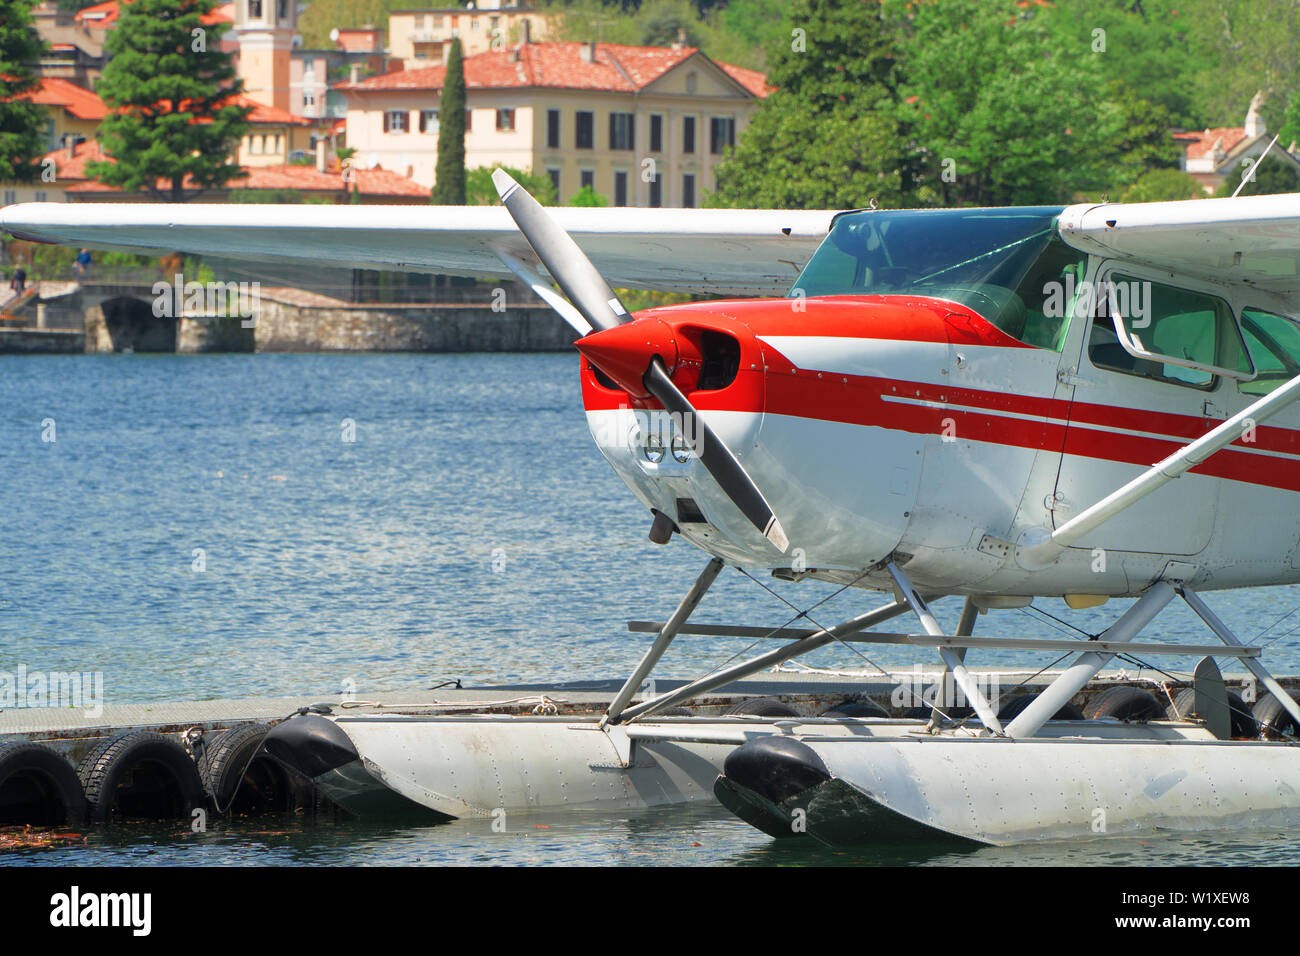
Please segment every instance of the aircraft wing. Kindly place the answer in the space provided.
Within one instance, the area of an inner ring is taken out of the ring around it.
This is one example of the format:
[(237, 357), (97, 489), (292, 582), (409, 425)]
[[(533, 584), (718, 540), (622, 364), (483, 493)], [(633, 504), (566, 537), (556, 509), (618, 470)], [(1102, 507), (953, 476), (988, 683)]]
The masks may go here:
[[(157, 253), (180, 252), (250, 261), (275, 259), (335, 266), (492, 277), (511, 275), (504, 259), (513, 256), (538, 269), (536, 259), (504, 207), (493, 206), (25, 203), (0, 209), (0, 228), (18, 238), (101, 249)], [(834, 211), (560, 207), (552, 210), (557, 221), (576, 241), (612, 286), (686, 293), (755, 296), (784, 294), (828, 230)]]
[(1284, 296), (1300, 296), (1300, 193), (1136, 204), (1071, 205), (1060, 216), (1060, 232), (1065, 241), (1079, 250), (1103, 256), (1132, 260), (1174, 273), (1186, 273), (1217, 282), (1244, 282)]

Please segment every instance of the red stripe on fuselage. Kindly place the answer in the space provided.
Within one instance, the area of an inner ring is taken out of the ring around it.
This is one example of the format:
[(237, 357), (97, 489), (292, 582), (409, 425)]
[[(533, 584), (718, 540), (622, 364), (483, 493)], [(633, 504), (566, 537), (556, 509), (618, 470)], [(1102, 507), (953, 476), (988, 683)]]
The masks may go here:
[[(1043, 450), (1146, 467), (1156, 463), (1217, 425), (1217, 420), (1048, 398), (837, 373), (798, 370), (795, 374), (768, 374), (765, 407), (758, 408), (749, 389), (749, 401), (730, 394), (731, 389), (690, 392), (688, 397), (698, 409), (751, 412), (906, 431), (918, 434), (953, 433), (963, 439), (1035, 450)], [(1300, 492), (1300, 461), (1229, 448), (1192, 469), (1192, 473)], [(1233, 443), (1237, 448), (1300, 454), (1300, 432), (1291, 429), (1259, 426), (1254, 444)], [(592, 411), (638, 406), (625, 393), (602, 388), (588, 369), (582, 374), (584, 406)], [(1130, 435), (1108, 429), (1131, 429), (1173, 436)], [(1068, 431), (1063, 420), (1072, 415)]]

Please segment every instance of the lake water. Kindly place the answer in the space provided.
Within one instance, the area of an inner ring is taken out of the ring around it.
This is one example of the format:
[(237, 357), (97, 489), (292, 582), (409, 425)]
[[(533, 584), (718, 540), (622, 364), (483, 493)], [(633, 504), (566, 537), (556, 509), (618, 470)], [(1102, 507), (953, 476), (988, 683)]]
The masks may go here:
[[(636, 663), (650, 638), (626, 632), (627, 619), (663, 619), (707, 560), (679, 538), (665, 548), (647, 542), (649, 518), (592, 446), (581, 411), (574, 355), (264, 355), (0, 356), (0, 569), (0, 669), (103, 671), (106, 703), (265, 696), (329, 697), (351, 687), (361, 699), (458, 678), (468, 685), (622, 677)], [(495, 835), (467, 823), (411, 828), (336, 822), (221, 823), (201, 837), (157, 827), (93, 833), (78, 848), (6, 856), (48, 862), (566, 862), (633, 863), (926, 862), (780, 846), (716, 808), (554, 818), (515, 834)], [(1275, 672), (1300, 672), (1300, 612), (1270, 628), (1300, 603), (1300, 589), (1276, 588), (1207, 597), (1243, 639), (1267, 641)], [(726, 572), (701, 606), (697, 620), (779, 626), (791, 615), (778, 600), (735, 572)], [(1205, 839), (1168, 839), (1070, 847), (1070, 862), (1203, 861)], [(656, 673), (689, 678), (743, 650), (744, 640), (683, 637), (674, 645)], [(1300, 862), (1287, 840), (1261, 834), (1214, 841), (1217, 862)], [(1005, 611), (981, 619), (980, 630), (1007, 636), (1058, 636), (1026, 612)], [(945, 862), (1062, 862), (1065, 849), (1033, 848), (938, 857)], [(1171, 607), (1146, 637), (1212, 641), (1189, 611)], [(847, 591), (817, 610), (818, 623), (831, 624), (879, 603), (879, 596)], [(795, 585), (763, 580), (803, 608), (834, 590), (813, 581)], [(864, 660), (840, 646), (806, 659), (817, 666), (863, 669)], [(1124, 607), (1115, 603), (1068, 619), (1095, 634)], [(910, 665), (916, 657), (904, 648), (877, 646), (861, 650), (881, 665)], [(1048, 665), (1052, 657), (981, 655), (980, 662)], [(959, 601), (938, 604), (944, 626), (954, 627)], [(1195, 661), (1170, 659), (1167, 668), (1189, 670)], [(1056, 615), (1067, 613), (1057, 600), (1042, 605)]]

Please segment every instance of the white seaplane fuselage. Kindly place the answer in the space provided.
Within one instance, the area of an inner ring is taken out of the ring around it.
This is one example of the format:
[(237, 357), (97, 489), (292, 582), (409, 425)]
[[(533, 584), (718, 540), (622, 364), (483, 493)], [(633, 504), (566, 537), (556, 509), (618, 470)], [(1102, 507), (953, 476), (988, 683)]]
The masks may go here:
[[(1202, 590), (1300, 582), (1300, 407), (1291, 406), (1255, 430), (1252, 441), (1238, 441), (1100, 529), (1045, 570), (1027, 571), (1015, 559), (1015, 543), (1028, 528), (1055, 528), (1260, 397), (1251, 385), (1219, 376), (1205, 389), (1094, 365), (1090, 337), (1109, 333), (1110, 318), (1076, 314), (1063, 324), (1056, 347), (1028, 347), (956, 301), (912, 296), (838, 297), (705, 303), (663, 310), (680, 320), (696, 312), (704, 322), (734, 321), (753, 335), (744, 357), (750, 360), (727, 389), (687, 393), (767, 496), (791, 540), (790, 552), (782, 556), (750, 525), (693, 456), (675, 459), (667, 442), (657, 463), (646, 456), (646, 436), (670, 435), (678, 425), (668, 414), (602, 385), (584, 362), (584, 394), (590, 431), (612, 468), (645, 505), (673, 518), (681, 535), (707, 552), (740, 565), (807, 570), (822, 577), (879, 588), (890, 586), (884, 572), (860, 578), (863, 569), (898, 553), (916, 585), (937, 592), (985, 596), (1135, 595), (1163, 576), (1175, 576)], [(1226, 299), (1237, 313), (1269, 297), (1187, 280), (1178, 285)], [(1099, 282), (1116, 264), (1090, 258), (1084, 282)], [(698, 514), (682, 514), (682, 501), (692, 501)]]

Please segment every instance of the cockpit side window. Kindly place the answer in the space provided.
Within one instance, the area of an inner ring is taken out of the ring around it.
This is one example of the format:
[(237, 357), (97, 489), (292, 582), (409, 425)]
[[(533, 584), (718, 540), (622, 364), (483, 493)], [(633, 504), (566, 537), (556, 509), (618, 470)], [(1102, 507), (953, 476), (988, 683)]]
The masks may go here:
[[(1219, 378), (1210, 371), (1157, 360), (1159, 356), (1171, 356), (1205, 366), (1250, 371), (1242, 349), (1231, 307), (1220, 297), (1117, 273), (1105, 277), (1097, 292), (1097, 310), (1089, 340), (1089, 358), (1096, 367), (1191, 388), (1213, 390)], [(1118, 311), (1127, 333), (1138, 348), (1157, 358), (1133, 356), (1121, 343), (1112, 318), (1112, 308)]]

